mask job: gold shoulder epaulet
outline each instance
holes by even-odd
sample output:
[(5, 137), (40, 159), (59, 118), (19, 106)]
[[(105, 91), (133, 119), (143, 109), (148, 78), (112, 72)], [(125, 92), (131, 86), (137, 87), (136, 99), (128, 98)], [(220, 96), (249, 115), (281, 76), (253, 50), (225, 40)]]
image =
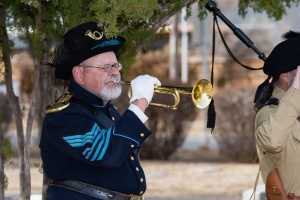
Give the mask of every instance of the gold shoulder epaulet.
[(45, 112), (47, 113), (51, 113), (60, 111), (68, 107), (70, 104), (69, 100), (71, 99), (74, 94), (75, 93), (70, 92), (66, 92), (68, 93), (63, 94), (58, 100), (45, 107)]

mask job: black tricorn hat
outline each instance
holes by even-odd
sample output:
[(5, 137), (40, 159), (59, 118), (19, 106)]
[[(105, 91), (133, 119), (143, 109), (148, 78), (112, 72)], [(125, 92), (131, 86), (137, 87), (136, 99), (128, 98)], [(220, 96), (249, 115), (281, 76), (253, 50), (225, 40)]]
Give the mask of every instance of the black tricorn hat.
[(264, 64), (263, 71), (265, 74), (270, 75), (276, 75), (291, 71), (297, 68), (300, 64), (300, 37), (294, 37), (296, 38), (291, 38), (284, 41), (280, 43), (276, 46), (275, 47), (267, 58)]
[(261, 95), (261, 94), (264, 89), (268, 85), (271, 78), (271, 76), (278, 75), (291, 71), (297, 68), (300, 64), (300, 37), (297, 35), (286, 35), (285, 33), (284, 38), (288, 38), (288, 39), (280, 43), (276, 46), (275, 47), (267, 58), (264, 64), (263, 68), (263, 72), (268, 75), (268, 78), (261, 84), (257, 88), (254, 100), (254, 103), (256, 103)]
[(78, 65), (85, 60), (98, 54), (107, 52), (112, 51), (116, 53), (126, 41), (123, 37), (118, 37), (110, 39), (106, 38), (103, 32), (97, 25), (97, 23), (93, 22), (88, 22), (79, 25), (75, 27), (70, 30), (64, 35), (64, 39), (63, 44), (56, 53), (58, 57), (54, 59), (51, 65), (55, 67), (55, 76), (60, 79), (70, 80), (72, 76), (72, 68)]

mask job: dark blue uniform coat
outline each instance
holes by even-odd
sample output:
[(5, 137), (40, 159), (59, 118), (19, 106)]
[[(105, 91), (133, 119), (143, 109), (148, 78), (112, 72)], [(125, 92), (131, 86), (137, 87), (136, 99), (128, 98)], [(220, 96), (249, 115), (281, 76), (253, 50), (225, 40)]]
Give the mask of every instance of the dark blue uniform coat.
[[(137, 157), (134, 153), (135, 150), (140, 148), (141, 144), (151, 133), (132, 111), (126, 110), (121, 117), (119, 113), (110, 102), (104, 106), (101, 98), (82, 87), (72, 80), (69, 86), (69, 91), (74, 93), (74, 97), (81, 99), (99, 108), (107, 116), (115, 122), (114, 126), (108, 129), (88, 110), (84, 107), (78, 104), (72, 103), (64, 110), (53, 113), (47, 114), (44, 119), (40, 144), (41, 154), (43, 162), (44, 172), (49, 179), (54, 180), (58, 180), (71, 179), (76, 180), (107, 189), (127, 194), (144, 194), (146, 187), (145, 176)], [(64, 200), (68, 199), (77, 200), (94, 200), (95, 198), (67, 189), (57, 186), (52, 185), (48, 187), (47, 195), (47, 199)]]

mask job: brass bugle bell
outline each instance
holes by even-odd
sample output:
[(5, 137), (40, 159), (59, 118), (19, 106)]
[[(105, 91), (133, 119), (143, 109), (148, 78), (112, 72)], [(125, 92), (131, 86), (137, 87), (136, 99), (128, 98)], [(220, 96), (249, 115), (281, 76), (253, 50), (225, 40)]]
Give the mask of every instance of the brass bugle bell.
[[(154, 85), (154, 92), (156, 93), (169, 94), (173, 95), (175, 101), (173, 105), (160, 104), (152, 102), (148, 105), (152, 106), (165, 108), (173, 110), (176, 110), (180, 102), (180, 94), (183, 95), (190, 96), (192, 99), (194, 105), (198, 108), (202, 109), (208, 106), (210, 103), (212, 99), (212, 84), (206, 79), (200, 79), (195, 83), (193, 87), (179, 87), (167, 86), (163, 85), (159, 86)], [(115, 81), (116, 84), (121, 84), (130, 85), (130, 82), (126, 81)], [(129, 100), (132, 96), (132, 88), (130, 87), (128, 91), (128, 94)]]

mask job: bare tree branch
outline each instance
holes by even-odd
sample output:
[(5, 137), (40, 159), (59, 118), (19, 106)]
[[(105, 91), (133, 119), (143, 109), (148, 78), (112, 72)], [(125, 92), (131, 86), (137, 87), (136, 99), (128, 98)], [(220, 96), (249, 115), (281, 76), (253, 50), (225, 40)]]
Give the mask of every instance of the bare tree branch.
[(5, 79), (6, 85), (7, 95), (12, 107), (15, 118), (15, 122), (16, 126), (18, 142), (19, 163), (20, 173), (19, 172), (20, 180), (20, 195), (21, 197), (26, 196), (25, 193), (25, 187), (26, 189), (25, 180), (25, 171), (24, 150), (24, 146), (25, 144), (24, 139), (24, 135), (22, 117), (22, 113), (19, 102), (18, 97), (16, 97), (13, 90), (12, 77), (12, 70), (10, 58), (10, 49), (6, 26), (6, 13), (4, 8), (2, 4), (0, 4), (0, 19), (2, 38), (1, 38), (3, 46), (2, 52), (3, 54), (3, 59), (5, 66)]
[(129, 25), (126, 25), (122, 27), (120, 31), (120, 33), (124, 32), (125, 31), (129, 28)]

